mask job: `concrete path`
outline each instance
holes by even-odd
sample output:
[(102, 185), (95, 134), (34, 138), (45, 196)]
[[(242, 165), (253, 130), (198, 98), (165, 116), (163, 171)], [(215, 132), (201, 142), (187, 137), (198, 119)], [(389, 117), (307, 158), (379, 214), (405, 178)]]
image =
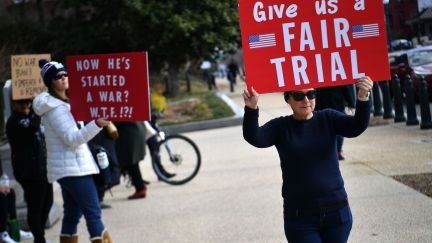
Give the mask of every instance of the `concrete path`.
[[(125, 183), (113, 189), (113, 196), (107, 195), (106, 202), (112, 205), (112, 209), (103, 210), (103, 219), (116, 243), (164, 243), (200, 242), (207, 243), (243, 242), (272, 243), (286, 242), (283, 231), (281, 184), (281, 175), (278, 156), (274, 148), (258, 149), (251, 146), (243, 140), (241, 126), (184, 133), (199, 145), (203, 159), (202, 167), (197, 177), (188, 184), (181, 186), (172, 186), (156, 181), (148, 156), (141, 164), (144, 177), (151, 181), (147, 198), (133, 201), (126, 200), (127, 196), (133, 192), (133, 188), (126, 188)], [(388, 125), (370, 127), (361, 137), (346, 140), (344, 147), (346, 158), (341, 165), (354, 217), (354, 224), (349, 243), (359, 243), (432, 242), (432, 199), (392, 179), (392, 175), (432, 172), (432, 130), (422, 131), (418, 126), (412, 127), (392, 123)], [(272, 118), (291, 113), (280, 94), (260, 95), (260, 123), (265, 122)], [(240, 92), (244, 87), (244, 83), (238, 82), (235, 93), (229, 93), (226, 81), (218, 80), (219, 89), (225, 91), (228, 96), (240, 106), (243, 106)], [(59, 222), (46, 231), (50, 240), (57, 242), (61, 224)], [(83, 218), (79, 227), (79, 233), (83, 239), (81, 242), (88, 242), (88, 236)], [(55, 199), (61, 204), (61, 196), (57, 189)]]

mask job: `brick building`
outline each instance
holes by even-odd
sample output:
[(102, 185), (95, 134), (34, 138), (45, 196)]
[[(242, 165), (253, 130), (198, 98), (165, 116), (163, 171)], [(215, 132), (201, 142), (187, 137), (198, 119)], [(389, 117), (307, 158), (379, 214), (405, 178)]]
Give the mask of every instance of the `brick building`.
[[(390, 0), (386, 7), (386, 12), (389, 25), (389, 31), (392, 39), (397, 39), (401, 38), (410, 39), (415, 39), (415, 42), (424, 42), (432, 39), (432, 2), (428, 4), (421, 0)], [(419, 9), (420, 6), (423, 9)]]

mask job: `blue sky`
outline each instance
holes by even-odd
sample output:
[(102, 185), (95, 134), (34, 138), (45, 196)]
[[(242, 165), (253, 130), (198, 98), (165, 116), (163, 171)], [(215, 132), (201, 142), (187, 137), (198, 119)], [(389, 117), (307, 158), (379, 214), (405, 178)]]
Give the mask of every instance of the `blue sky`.
[(419, 10), (423, 10), (421, 9), (428, 7), (432, 7), (432, 0), (418, 0)]

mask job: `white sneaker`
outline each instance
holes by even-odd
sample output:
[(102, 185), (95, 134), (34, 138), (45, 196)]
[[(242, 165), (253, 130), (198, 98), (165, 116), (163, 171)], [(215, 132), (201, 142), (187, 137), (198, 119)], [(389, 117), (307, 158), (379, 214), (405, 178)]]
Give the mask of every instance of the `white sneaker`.
[(2, 241), (2, 242), (7, 243), (19, 243), (15, 241), (9, 236), (9, 235), (7, 231), (5, 231), (1, 233), (0, 237)]
[(32, 239), (33, 237), (32, 233), (28, 231), (26, 231), (20, 230), (20, 238), (23, 239)]

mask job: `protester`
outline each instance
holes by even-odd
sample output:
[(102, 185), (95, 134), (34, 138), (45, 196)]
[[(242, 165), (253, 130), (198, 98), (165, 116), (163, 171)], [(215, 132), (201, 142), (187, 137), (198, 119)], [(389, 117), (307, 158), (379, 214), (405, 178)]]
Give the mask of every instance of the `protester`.
[(144, 159), (145, 153), (145, 134), (146, 130), (143, 122), (116, 122), (115, 124), (118, 130), (119, 134), (119, 138), (116, 142), (116, 151), (120, 166), (127, 173), (130, 178), (131, 182), (135, 189), (135, 193), (129, 196), (128, 199), (134, 199), (145, 198), (147, 193), (147, 187), (143, 178), (139, 166), (139, 162)]
[[(353, 89), (352, 85), (343, 85), (341, 86), (328, 87), (320, 88), (316, 89), (317, 94), (316, 95), (316, 103), (315, 110), (321, 110), (331, 108), (343, 113), (345, 113), (345, 109), (346, 105), (354, 114), (355, 107), (355, 103), (353, 91), (349, 89)], [(344, 160), (342, 148), (344, 139), (343, 136), (337, 135), (337, 152), (339, 160)]]
[(101, 218), (101, 209), (99, 203), (97, 191), (92, 175), (100, 172), (87, 145), (88, 141), (101, 131), (103, 127), (111, 123), (104, 118), (100, 118), (85, 125), (82, 129), (78, 128), (77, 123), (71, 113), (68, 97), (68, 90), (69, 84), (66, 70), (62, 63), (44, 60), (40, 60), (41, 73), (44, 83), (48, 87), (48, 92), (43, 92), (34, 99), (33, 106), (35, 113), (42, 117), (42, 123), (45, 129), (47, 152), (47, 175), (50, 182), (59, 181), (63, 198), (64, 215), (62, 223), (60, 239), (61, 243), (78, 242), (77, 228), (80, 218), (84, 214), (91, 242), (112, 242)]
[(245, 90), (243, 94), (245, 105), (245, 112), (243, 126), (243, 135), (246, 141), (256, 147), (263, 148), (275, 146), (279, 155), (283, 181), (282, 192), (284, 207), (284, 227), (287, 240), (294, 243), (313, 242), (340, 243), (347, 242), (352, 226), (352, 217), (336, 153), (336, 135), (351, 137), (359, 136), (368, 126), (371, 107), (369, 99), (369, 92), (372, 87), (372, 82), (369, 77), (358, 79), (357, 86), (359, 90), (355, 116), (350, 116), (331, 109), (319, 111), (314, 111), (316, 90), (312, 89), (306, 89), (284, 92), (284, 98), (293, 111), (293, 115), (273, 119), (260, 127), (258, 123), (258, 99), (259, 95), (252, 87), (251, 91)]
[(24, 192), (24, 197), (27, 204), (27, 222), (31, 231), (34, 234), (34, 243), (45, 243), (45, 228), (53, 201), (53, 186), (47, 179), (45, 138), (40, 125), (40, 117), (36, 115), (32, 112), (30, 99), (13, 101), (13, 112), (7, 121), (6, 130), (7, 135), (11, 149), (11, 156), (13, 171), (15, 178), (20, 184)]

